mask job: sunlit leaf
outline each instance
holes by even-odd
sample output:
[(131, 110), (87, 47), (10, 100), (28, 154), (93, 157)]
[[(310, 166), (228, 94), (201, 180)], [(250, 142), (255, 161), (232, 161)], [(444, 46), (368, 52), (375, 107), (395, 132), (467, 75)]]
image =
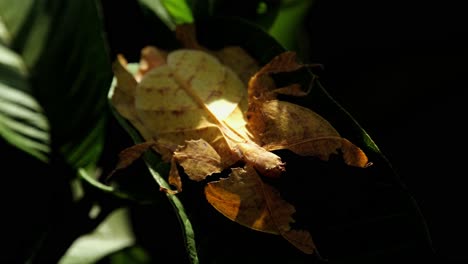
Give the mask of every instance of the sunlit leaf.
[(0, 136), (10, 143), (28, 153), (44, 161), (48, 161), (48, 155), (50, 151), (50, 145), (49, 124), (42, 108), (32, 94), (31, 88), (28, 81), (28, 73), (20, 57), (15, 52), (0, 44)]

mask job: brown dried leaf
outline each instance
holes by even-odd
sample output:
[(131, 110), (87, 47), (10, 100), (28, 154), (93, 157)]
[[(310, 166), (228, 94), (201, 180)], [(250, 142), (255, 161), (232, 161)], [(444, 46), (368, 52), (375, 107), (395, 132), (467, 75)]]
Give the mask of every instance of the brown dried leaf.
[(309, 232), (305, 230), (296, 230), (291, 228), (291, 224), (295, 222), (292, 216), (295, 212), (295, 208), (281, 198), (278, 191), (271, 186), (263, 182), (252, 166), (247, 165), (245, 168), (234, 168), (228, 178), (213, 182), (208, 183), (205, 189), (205, 194), (208, 201), (211, 205), (228, 218), (250, 228), (267, 233), (280, 234), (296, 247), (305, 253), (310, 254), (314, 253), (315, 247)]

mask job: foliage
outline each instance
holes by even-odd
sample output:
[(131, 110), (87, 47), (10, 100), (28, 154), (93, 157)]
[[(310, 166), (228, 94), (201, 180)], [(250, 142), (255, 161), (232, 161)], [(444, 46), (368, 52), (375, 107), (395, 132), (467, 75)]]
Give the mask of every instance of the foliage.
[[(213, 50), (230, 44), (241, 46), (263, 66), (286, 49), (297, 49), (299, 43), (276, 25), (296, 28), (305, 14), (303, 9), (290, 8), (295, 5), (308, 7), (311, 1), (240, 1), (233, 5), (231, 1), (158, 1), (142, 0), (138, 2), (84, 0), (80, 1), (0, 1), (0, 153), (8, 168), (14, 168), (17, 173), (10, 175), (6, 185), (29, 198), (33, 205), (35, 196), (48, 195), (42, 202), (51, 205), (43, 212), (39, 210), (33, 219), (36, 224), (25, 237), (14, 236), (24, 242), (2, 256), (8, 262), (49, 263), (72, 263), (76, 258), (75, 243), (78, 237), (106, 227), (120, 229), (108, 216), (118, 208), (128, 208), (130, 220), (116, 222), (131, 228), (118, 246), (105, 247), (106, 237), (101, 237), (102, 247), (94, 247), (94, 255), (85, 246), (87, 255), (102, 263), (153, 263), (167, 258), (179, 263), (235, 263), (246, 260), (269, 262), (308, 263), (321, 260), (297, 251), (281, 239), (243, 229), (236, 224), (218, 215), (201, 197), (203, 190), (198, 184), (187, 182), (185, 191), (177, 196), (158, 192), (158, 185), (166, 186), (165, 177), (169, 170), (152, 151), (145, 154), (144, 161), (133, 165), (107, 182), (105, 178), (117, 162), (117, 152), (141, 140), (139, 134), (113, 112), (107, 98), (113, 75), (111, 64), (117, 53), (126, 53), (130, 61), (136, 61), (143, 46), (150, 44), (173, 50), (179, 45), (173, 36), (174, 27), (181, 22), (195, 22), (200, 43)], [(295, 103), (315, 110), (335, 126), (337, 130), (365, 151), (374, 165), (365, 172), (344, 166), (338, 161), (325, 162), (295, 155), (282, 149), (277, 152), (291, 169), (284, 178), (272, 181), (287, 199), (295, 202), (297, 224), (311, 232), (323, 256), (337, 263), (371, 263), (394, 259), (422, 250), (427, 243), (426, 231), (412, 198), (400, 184), (389, 163), (369, 136), (349, 114), (329, 96), (315, 78), (312, 91), (305, 98), (287, 98)], [(283, 78), (296, 80), (306, 87), (312, 82), (308, 70)], [(26, 216), (31, 207), (23, 205), (20, 216)], [(12, 160), (21, 167), (15, 169)], [(305, 49), (298, 54), (308, 54)]]

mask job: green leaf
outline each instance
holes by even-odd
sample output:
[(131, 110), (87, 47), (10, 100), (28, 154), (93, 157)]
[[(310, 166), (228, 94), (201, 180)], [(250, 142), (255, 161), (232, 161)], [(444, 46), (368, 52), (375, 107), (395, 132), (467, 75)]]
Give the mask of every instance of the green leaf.
[(126, 248), (111, 255), (106, 259), (108, 259), (108, 263), (113, 264), (149, 264), (154, 263), (151, 258), (149, 254), (142, 247), (136, 246), (131, 246), (133, 247)]
[(152, 204), (159, 203), (164, 197), (163, 193), (157, 191), (159, 186), (149, 177), (143, 177), (149, 175), (132, 175), (133, 177), (116, 177), (116, 176), (107, 184), (100, 182), (94, 174), (98, 174), (96, 172), (92, 173), (81, 167), (78, 171), (79, 177), (92, 188), (100, 190), (102, 193), (110, 195), (123, 201), (130, 202), (133, 204)]
[(131, 225), (129, 221), (128, 211), (124, 208), (114, 210), (93, 232), (79, 237), (71, 246), (60, 260), (58, 264), (92, 264), (110, 254), (131, 246), (135, 244), (135, 238), (131, 229)]
[(185, 0), (139, 0), (140, 4), (141, 4), (154, 12), (155, 15), (162, 21), (171, 29), (173, 30), (177, 24), (188, 23), (192, 23), (193, 19), (192, 12), (190, 8), (187, 4)]
[(96, 163), (102, 150), (107, 112), (106, 103), (107, 88), (112, 78), (112, 72), (108, 55), (107, 44), (104, 38), (99, 10), (98, 1), (93, 0), (75, 1), (10, 1), (0, 0), (0, 19), (4, 20), (3, 35), (8, 36), (4, 42), (9, 43), (11, 49), (19, 55), (29, 74), (27, 84), (33, 96), (43, 108), (50, 125), (50, 137), (53, 153), (61, 155), (74, 168), (85, 167)]
[(30, 12), (33, 5), (33, 1), (24, 0), (14, 1), (17, 3), (12, 5), (11, 1), (5, 0), (0, 0), (0, 25), (0, 29), (2, 41), (5, 41), (7, 45), (11, 44), (12, 39), (16, 37)]
[(165, 6), (161, 0), (139, 0), (140, 4), (144, 6), (153, 12), (159, 19), (165, 23), (168, 28), (173, 29), (175, 28), (176, 23), (170, 13)]
[[(260, 0), (238, 1), (212, 0), (188, 0), (190, 6), (196, 20), (202, 20), (211, 17), (237, 17), (242, 18), (262, 27), (264, 30), (268, 30), (276, 20), (282, 1), (276, 0), (266, 0), (262, 1)], [(309, 0), (305, 0), (304, 2), (309, 2)]]
[(32, 95), (31, 87), (28, 82), (28, 74), (26, 69), (20, 56), (2, 44), (0, 44), (0, 136), (11, 144), (43, 161), (47, 162), (50, 149), (49, 124), (42, 108)]
[(305, 19), (311, 6), (316, 1), (312, 0), (283, 0), (278, 9), (279, 10), (275, 20), (267, 31), (272, 36), (287, 49), (299, 51), (298, 49), (302, 47), (304, 45), (299, 41), (304, 39), (305, 32), (301, 31), (303, 28)]
[(189, 23), (193, 23), (194, 18), (193, 18), (191, 9), (189, 7), (186, 2), (187, 1), (182, 0), (176, 1), (178, 0), (161, 0), (162, 3), (167, 10), (168, 12), (171, 16), (175, 24)]
[[(196, 20), (203, 20), (209, 17), (236, 17), (244, 19), (260, 27), (265, 31), (284, 47), (289, 50), (294, 50), (300, 55), (307, 56), (309, 52), (309, 40), (307, 34), (304, 30), (304, 22), (310, 8), (316, 1), (310, 0), (270, 0), (264, 1), (256, 0), (240, 2), (236, 1), (212, 0), (192, 0), (187, 2), (189, 2)], [(223, 30), (231, 31), (231, 28)]]

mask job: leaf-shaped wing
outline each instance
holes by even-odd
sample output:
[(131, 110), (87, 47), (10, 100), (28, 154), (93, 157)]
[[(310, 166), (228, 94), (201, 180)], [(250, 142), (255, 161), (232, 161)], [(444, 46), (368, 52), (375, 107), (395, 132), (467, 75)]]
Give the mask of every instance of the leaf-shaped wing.
[(174, 153), (174, 157), (178, 162), (184, 169), (185, 173), (193, 180), (198, 181), (204, 180), (206, 176), (215, 173), (221, 172), (223, 168), (220, 155), (214, 150), (212, 146), (202, 139), (197, 140), (193, 140), (187, 141), (185, 145), (180, 147)]
[(248, 127), (254, 136), (257, 143), (268, 150), (288, 149), (300, 155), (317, 157), (323, 160), (328, 160), (330, 156), (341, 151), (346, 164), (361, 167), (365, 167), (369, 165), (367, 157), (361, 149), (339, 135), (332, 125), (325, 119), (310, 109), (291, 103), (275, 99), (278, 93), (285, 93), (291, 95), (303, 95), (295, 84), (281, 88), (275, 88), (269, 75), (273, 73), (295, 71), (303, 66), (296, 62), (296, 55), (292, 52), (286, 52), (277, 56), (254, 75), (249, 82), (249, 109), (247, 114), (248, 120)]
[(260, 141), (261, 146), (276, 145), (287, 145), (298, 142), (306, 138), (335, 137), (339, 137), (339, 133), (333, 128), (329, 122), (319, 115), (307, 108), (298, 105), (283, 101), (275, 100), (270, 100), (261, 104), (257, 112), (251, 114), (251, 121), (248, 127), (258, 135), (261, 135)]
[(291, 228), (291, 224), (294, 220), (291, 215), (295, 213), (295, 208), (280, 197), (279, 193), (276, 189), (262, 181), (252, 166), (247, 165), (245, 168), (234, 168), (228, 178), (213, 182), (208, 183), (205, 189), (206, 198), (211, 205), (228, 218), (250, 228), (260, 231), (275, 234), (280, 234), (296, 247), (308, 254), (312, 254), (316, 249), (309, 232), (305, 230), (296, 230)]
[(135, 97), (137, 86), (137, 81), (127, 68), (127, 62), (123, 56), (118, 56), (117, 60), (113, 64), (112, 66), (116, 81), (115, 85), (117, 85), (113, 91), (111, 99), (112, 100), (112, 104), (122, 116), (128, 120), (140, 133), (144, 139), (152, 138), (150, 134), (145, 127), (144, 123), (139, 118), (136, 112), (135, 105)]
[[(114, 69), (117, 79), (117, 84), (113, 97), (113, 103), (122, 115), (128, 119), (140, 132), (145, 140), (157, 142), (152, 146), (162, 157), (166, 161), (173, 159), (170, 180), (180, 190), (180, 181), (175, 165), (178, 161), (190, 174), (191, 178), (201, 180), (212, 173), (220, 171), (240, 159), (238, 151), (234, 151), (236, 142), (243, 141), (249, 136), (246, 129), (245, 112), (247, 108), (246, 85), (230, 67), (224, 66), (215, 56), (200, 50), (180, 49), (167, 54), (154, 47), (147, 47), (143, 50), (138, 74), (135, 79), (125, 68), (126, 61), (122, 57), (114, 63)], [(209, 155), (219, 157), (219, 164), (214, 165), (217, 169), (191, 170), (191, 166), (182, 164), (195, 164), (198, 160), (194, 152), (190, 152), (186, 142), (194, 145), (194, 140), (200, 140), (204, 141), (195, 147), (206, 146), (198, 151), (213, 150), (214, 155)], [(213, 164), (205, 163), (209, 167)]]

